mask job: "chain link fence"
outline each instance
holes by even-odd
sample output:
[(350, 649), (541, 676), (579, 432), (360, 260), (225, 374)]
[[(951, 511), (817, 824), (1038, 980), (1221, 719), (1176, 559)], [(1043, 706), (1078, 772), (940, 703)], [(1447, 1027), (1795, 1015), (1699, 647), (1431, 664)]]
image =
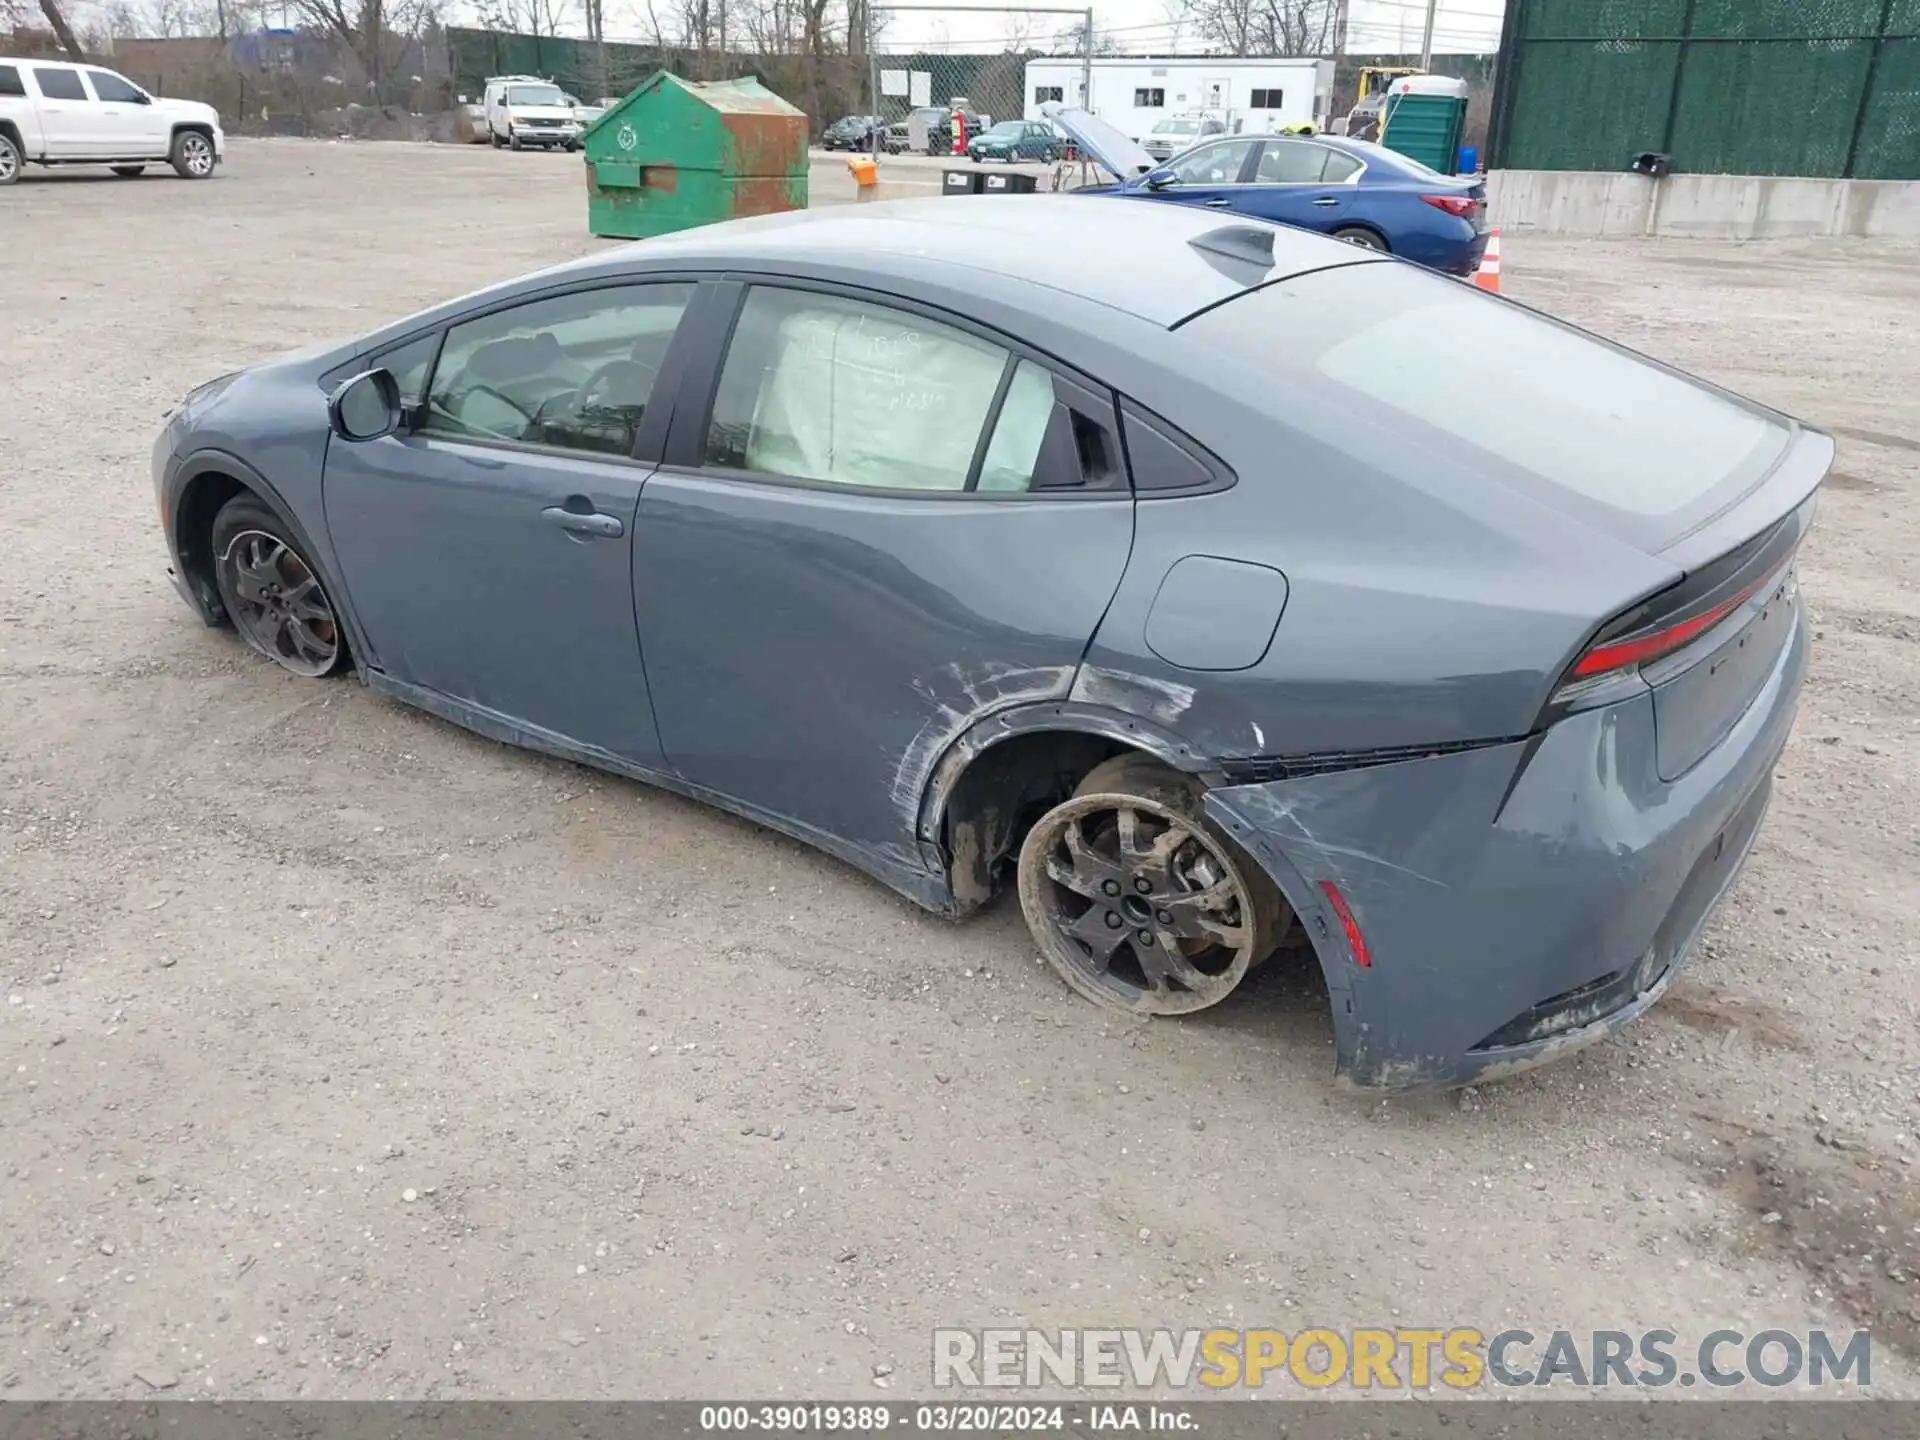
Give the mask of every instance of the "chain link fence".
[(1667, 154), (1674, 169), (1690, 172), (1920, 180), (1920, 0), (1510, 0), (1491, 148), (1494, 164), (1508, 169), (1621, 170), (1646, 151)]

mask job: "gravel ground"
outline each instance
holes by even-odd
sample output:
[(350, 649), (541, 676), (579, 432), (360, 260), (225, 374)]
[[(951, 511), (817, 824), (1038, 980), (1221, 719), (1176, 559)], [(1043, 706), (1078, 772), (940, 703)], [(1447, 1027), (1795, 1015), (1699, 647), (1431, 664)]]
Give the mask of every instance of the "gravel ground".
[[(241, 141), (214, 183), (33, 175), (0, 196), (7, 383), (0, 390), (0, 696), (0, 1386), (8, 1396), (854, 1396), (925, 1391), (935, 1325), (1452, 1325), (1707, 1330), (1873, 1325), (1877, 1392), (1920, 1394), (1920, 1214), (1912, 1178), (1920, 1120), (1920, 807), (1914, 803), (1920, 716), (1920, 362), (1896, 318), (1920, 313), (1913, 249), (1857, 244), (1585, 243), (1507, 236), (1508, 292), (1831, 427), (1843, 447), (1803, 569), (1820, 643), (1760, 846), (1683, 984), (1627, 1035), (1541, 1073), (1458, 1095), (1379, 1101), (1330, 1089), (1331, 1030), (1316, 980), (1277, 966), (1219, 1011), (1139, 1028), (1103, 1017), (1039, 969), (1013, 904), (958, 927), (918, 912), (845, 866), (749, 825), (640, 786), (494, 745), (345, 683), (291, 680), (192, 619), (166, 582), (146, 455), (166, 408), (194, 383), (307, 341), (349, 333), (492, 279), (590, 250), (577, 159), (461, 148)], [(825, 162), (815, 192), (852, 193), (839, 162)], [(933, 183), (928, 164), (893, 166), (892, 186)]]

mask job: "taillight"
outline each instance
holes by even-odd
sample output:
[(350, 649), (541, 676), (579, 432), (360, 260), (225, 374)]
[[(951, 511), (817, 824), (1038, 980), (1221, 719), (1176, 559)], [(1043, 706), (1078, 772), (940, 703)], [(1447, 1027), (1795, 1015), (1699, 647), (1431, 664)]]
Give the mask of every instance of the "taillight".
[(1754, 597), (1780, 584), (1792, 559), (1722, 600), (1680, 619), (1664, 618), (1655, 624), (1624, 634), (1604, 635), (1579, 656), (1567, 672), (1567, 681), (1582, 681), (1627, 668), (1643, 665), (1678, 651), (1750, 602)]
[(1478, 208), (1480, 202), (1470, 195), (1448, 194), (1423, 194), (1420, 198), (1426, 203), (1457, 217), (1470, 218)]

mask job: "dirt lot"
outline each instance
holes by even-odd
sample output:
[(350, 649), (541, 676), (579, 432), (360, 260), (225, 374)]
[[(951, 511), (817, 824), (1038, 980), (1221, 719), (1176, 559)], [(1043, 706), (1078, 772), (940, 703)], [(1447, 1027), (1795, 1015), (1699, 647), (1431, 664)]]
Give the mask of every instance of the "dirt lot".
[[(1832, 427), (1843, 447), (1803, 569), (1820, 641), (1760, 848), (1681, 987), (1630, 1033), (1547, 1072), (1471, 1092), (1385, 1102), (1330, 1090), (1331, 1031), (1317, 979), (1268, 973), (1220, 1011), (1139, 1029), (1104, 1018), (1039, 969), (1013, 905), (959, 927), (928, 917), (832, 859), (659, 792), (494, 745), (343, 683), (293, 681), (192, 619), (166, 581), (146, 459), (164, 411), (192, 384), (307, 341), (351, 332), (486, 281), (589, 250), (577, 159), (462, 148), (241, 142), (214, 183), (33, 175), (0, 197), (6, 380), (0, 395), (0, 963), (0, 1386), (9, 1397), (178, 1395), (845, 1396), (925, 1392), (935, 1325), (1526, 1325), (1534, 1329), (1874, 1326), (1876, 1390), (1912, 1394), (1919, 1348), (1920, 918), (1920, 364), (1911, 340), (1920, 287), (1914, 250), (1863, 245), (1598, 244), (1506, 237), (1509, 292)], [(817, 192), (851, 193), (837, 162), (817, 169)]]

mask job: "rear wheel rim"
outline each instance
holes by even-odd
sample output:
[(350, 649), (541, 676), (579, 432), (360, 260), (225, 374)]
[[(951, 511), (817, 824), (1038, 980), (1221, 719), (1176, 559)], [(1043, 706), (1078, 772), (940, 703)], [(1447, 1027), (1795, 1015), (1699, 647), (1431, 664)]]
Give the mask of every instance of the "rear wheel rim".
[(1257, 957), (1259, 915), (1238, 867), (1195, 822), (1155, 801), (1127, 795), (1086, 795), (1065, 803), (1043, 817), (1027, 840), (1025, 862), (1034, 866), (1030, 921), (1046, 925), (1049, 955), (1075, 987), (1106, 1004), (1139, 1014), (1183, 1014), (1218, 1004), (1237, 987)]
[(205, 175), (211, 171), (213, 158), (212, 148), (205, 138), (195, 134), (190, 134), (182, 140), (182, 153), (187, 169), (196, 176)]
[(1353, 231), (1335, 237), (1355, 246), (1372, 250), (1381, 250), (1385, 248), (1378, 239), (1366, 231)]
[(219, 558), (220, 573), (234, 624), (249, 644), (290, 672), (310, 678), (328, 674), (339, 657), (339, 625), (323, 588), (305, 561), (281, 539), (265, 531), (247, 530), (233, 536)]

